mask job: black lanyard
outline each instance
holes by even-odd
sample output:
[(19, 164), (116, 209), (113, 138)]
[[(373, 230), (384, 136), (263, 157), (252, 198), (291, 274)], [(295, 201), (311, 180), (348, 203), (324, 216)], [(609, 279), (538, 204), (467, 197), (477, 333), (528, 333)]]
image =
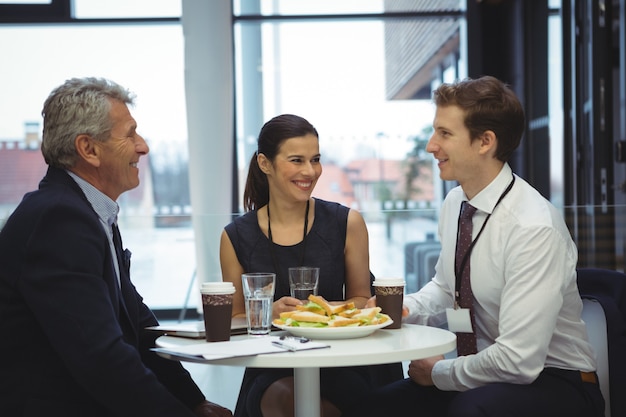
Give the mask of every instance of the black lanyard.
[[(455, 305), (458, 305), (461, 284), (462, 272), (476, 243), (484, 230), (487, 223), (493, 212), (506, 195), (511, 191), (515, 181), (515, 177), (513, 174), (513, 179), (498, 199), (491, 213), (488, 214), (479, 232), (476, 237), (471, 243), (466, 252), (463, 256), (461, 261), (460, 268), (455, 264), (455, 298), (456, 302)], [(459, 214), (457, 232), (457, 247), (459, 238), (461, 214)]]
[[(267, 205), (268, 219), (268, 227), (269, 247), (273, 265), (276, 275), (280, 277), (279, 264), (275, 252), (274, 244), (272, 236), (270, 217), (270, 212), (269, 201)], [(306, 249), (306, 240), (308, 225), (308, 219), (310, 204), (310, 200), (307, 200), (306, 208), (305, 213), (304, 220), (303, 241), (302, 239), (303, 245), (302, 252), (300, 262), (300, 266), (304, 265), (304, 260)]]

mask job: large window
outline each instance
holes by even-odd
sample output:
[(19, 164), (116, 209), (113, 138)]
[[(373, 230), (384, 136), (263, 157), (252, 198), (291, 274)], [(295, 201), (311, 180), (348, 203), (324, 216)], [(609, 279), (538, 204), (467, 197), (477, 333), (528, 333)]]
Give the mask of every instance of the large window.
[(413, 262), (405, 256), (405, 251), (415, 243), (433, 240), (436, 234), (436, 210), (441, 200), (436, 169), (425, 149), (434, 113), (429, 93), (437, 82), (459, 78), (460, 45), (462, 13), (460, 1), (439, 2), (434, 10), (414, 1), (393, 1), (331, 2), (282, 0), (277, 2), (263, 1), (244, 1), (235, 9), (236, 19), (235, 30), (239, 189), (243, 190), (249, 160), (256, 149), (256, 134), (264, 122), (281, 113), (295, 113), (308, 119), (318, 129), (324, 171), (312, 195), (320, 198), (340, 202), (361, 211), (366, 220), (370, 236), (371, 269), (375, 275), (402, 277)]
[[(314, 195), (360, 209), (366, 219), (370, 233), (371, 269), (377, 275), (404, 276), (412, 271), (413, 244), (435, 240), (437, 206), (442, 198), (436, 170), (424, 150), (434, 112), (429, 93), (438, 82), (462, 75), (462, 1), (437, 2), (436, 8), (425, 9), (420, 1), (399, 0), (325, 1), (243, 1), (234, 3), (236, 120), (239, 181), (238, 202), (258, 131), (264, 122), (279, 113), (296, 113), (310, 120), (320, 132), (324, 173)], [(195, 306), (196, 297), (190, 296), (196, 268), (194, 232), (190, 220), (192, 210), (188, 188), (187, 126), (185, 93), (184, 46), (180, 1), (111, 1), (106, 3), (90, 0), (56, 0), (47, 5), (19, 6), (12, 22), (5, 12), (0, 20), (0, 53), (3, 58), (0, 105), (0, 225), (28, 190), (35, 189), (46, 168), (39, 151), (41, 131), (41, 107), (50, 90), (74, 75), (112, 78), (137, 94), (137, 106), (131, 110), (151, 148), (143, 169), (142, 185), (119, 199), (125, 244), (133, 250), (132, 279), (152, 309), (164, 310)]]
[[(550, 15), (548, 21), (548, 34), (549, 84), (550, 88), (548, 94), (549, 99), (550, 141), (550, 155), (564, 155), (563, 122), (563, 101), (562, 78), (563, 71), (561, 50), (562, 50), (561, 34), (562, 30), (561, 23), (561, 18), (558, 12), (560, 9), (560, 0), (550, 0), (549, 5), (555, 12)], [(563, 158), (555, 158), (550, 158), (550, 190), (551, 200), (557, 207), (562, 208), (564, 204), (564, 169)]]
[[(181, 11), (180, 1), (129, 1), (105, 2), (83, 0), (75, 2), (75, 15), (45, 15), (53, 22), (34, 24), (0, 24), (0, 55), (3, 63), (0, 72), (0, 182), (0, 227), (27, 191), (35, 189), (46, 169), (39, 147), (42, 125), (41, 110), (44, 100), (52, 89), (71, 77), (95, 76), (109, 78), (125, 86), (137, 95), (136, 106), (131, 111), (138, 123), (139, 131), (146, 139), (150, 147), (150, 155), (143, 160), (141, 184), (139, 188), (121, 196), (119, 203), (125, 244), (133, 250), (132, 278), (147, 302), (154, 308), (178, 308), (184, 303), (187, 288), (195, 269), (193, 234), (189, 225), (190, 202), (187, 181), (187, 133), (184, 88), (183, 50), (184, 39), (179, 19)], [(30, 6), (34, 17), (39, 6)]]

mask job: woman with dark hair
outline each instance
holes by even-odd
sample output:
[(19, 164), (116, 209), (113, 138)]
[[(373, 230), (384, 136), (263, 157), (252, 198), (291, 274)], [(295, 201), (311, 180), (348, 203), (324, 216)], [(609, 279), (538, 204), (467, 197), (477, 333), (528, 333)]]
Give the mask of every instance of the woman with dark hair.
[[(351, 301), (362, 308), (371, 296), (371, 277), (369, 269), (368, 234), (365, 223), (360, 213), (337, 203), (325, 201), (310, 197), (322, 172), (317, 131), (308, 121), (299, 116), (284, 114), (271, 119), (262, 127), (258, 139), (258, 150), (251, 159), (244, 195), (244, 205), (247, 212), (226, 226), (221, 238), (220, 257), (223, 280), (233, 282), (237, 290), (233, 304), (233, 316), (245, 316), (241, 274), (245, 272), (273, 272), (277, 275), (272, 317), (277, 318), (281, 312), (294, 310), (302, 301), (290, 296), (287, 268), (305, 265), (320, 267), (319, 287), (318, 293), (330, 301)], [(292, 369), (246, 369), (235, 413), (236, 416), (289, 416), (294, 414), (293, 373)], [(369, 383), (369, 372), (363, 367), (321, 369), (322, 412), (324, 416), (338, 416), (364, 393)]]

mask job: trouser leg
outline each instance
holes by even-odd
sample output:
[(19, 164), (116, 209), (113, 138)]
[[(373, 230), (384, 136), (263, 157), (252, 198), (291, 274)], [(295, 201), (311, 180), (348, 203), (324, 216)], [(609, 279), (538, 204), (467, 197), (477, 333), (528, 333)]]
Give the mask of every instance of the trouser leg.
[(598, 385), (583, 382), (580, 377), (580, 373), (575, 371), (553, 370), (544, 370), (533, 384), (524, 385), (497, 383), (487, 385), (460, 393), (451, 401), (446, 417), (600, 417), (604, 415), (604, 403)]
[(438, 390), (437, 388), (420, 386), (409, 379), (404, 379), (374, 390), (367, 396), (367, 400), (345, 413), (342, 417), (378, 417), (382, 416), (407, 417), (443, 417), (448, 403), (459, 393)]
[(581, 381), (578, 371), (546, 370), (531, 384), (526, 385), (503, 383), (494, 383), (462, 392), (441, 391), (435, 387), (424, 387), (416, 384), (408, 378), (385, 386), (372, 392), (366, 401), (345, 413), (344, 417), (388, 416), (409, 417), (576, 417), (604, 417), (604, 403), (598, 385)]

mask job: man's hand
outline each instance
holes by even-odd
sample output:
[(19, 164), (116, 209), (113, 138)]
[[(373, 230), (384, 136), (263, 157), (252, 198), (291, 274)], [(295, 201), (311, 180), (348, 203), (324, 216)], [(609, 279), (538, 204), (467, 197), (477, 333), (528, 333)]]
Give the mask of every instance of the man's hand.
[(194, 409), (194, 413), (199, 417), (232, 417), (233, 415), (231, 411), (219, 405), (205, 400), (201, 403)]
[(409, 365), (408, 374), (411, 379), (416, 383), (423, 386), (430, 386), (434, 385), (431, 375), (432, 369), (434, 366), (434, 364), (440, 360), (444, 359), (443, 355), (438, 356), (424, 359), (411, 361)]

